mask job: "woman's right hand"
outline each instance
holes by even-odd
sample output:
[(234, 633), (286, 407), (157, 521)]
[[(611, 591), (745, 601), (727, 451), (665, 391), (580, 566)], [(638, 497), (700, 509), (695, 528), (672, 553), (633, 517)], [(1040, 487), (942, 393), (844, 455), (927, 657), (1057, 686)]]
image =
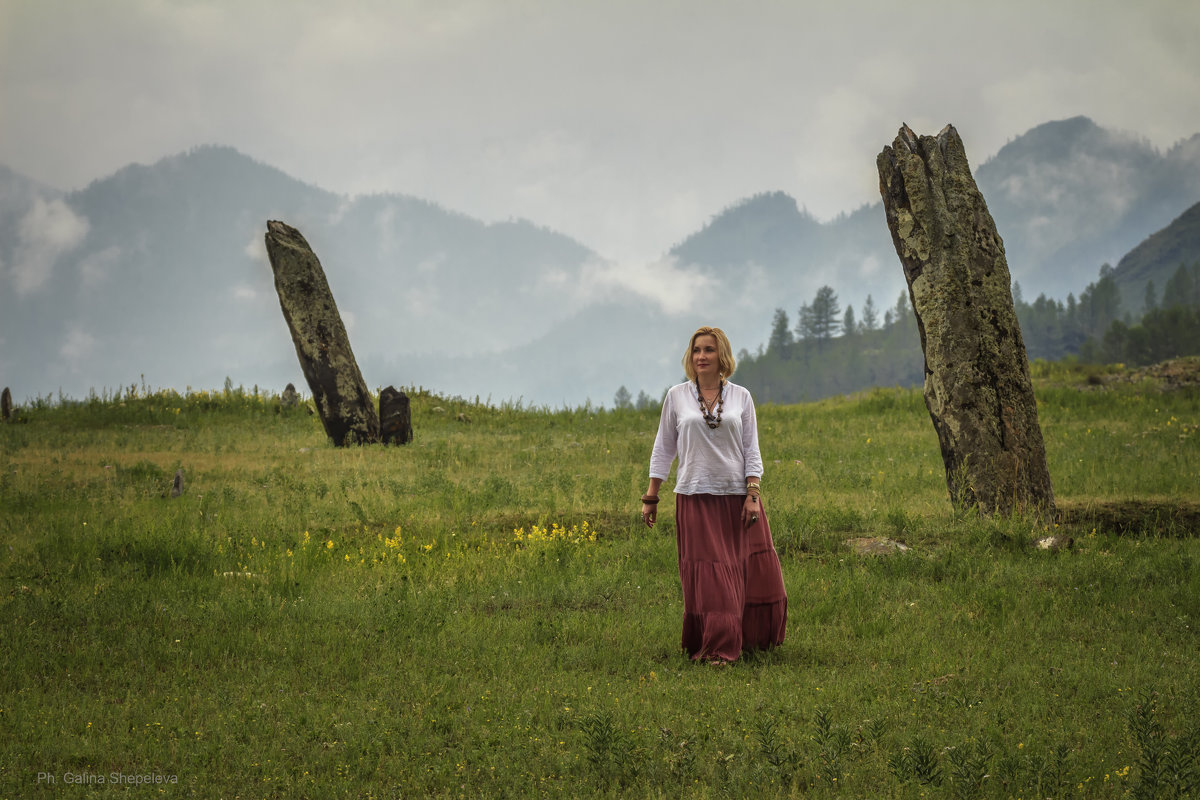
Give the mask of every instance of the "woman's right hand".
[[(649, 528), (653, 528), (656, 520), (657, 512), (657, 504), (662, 483), (662, 479), (651, 477), (646, 493), (640, 498), (643, 502), (642, 509), (642, 520)], [(648, 500), (653, 502), (645, 502)]]

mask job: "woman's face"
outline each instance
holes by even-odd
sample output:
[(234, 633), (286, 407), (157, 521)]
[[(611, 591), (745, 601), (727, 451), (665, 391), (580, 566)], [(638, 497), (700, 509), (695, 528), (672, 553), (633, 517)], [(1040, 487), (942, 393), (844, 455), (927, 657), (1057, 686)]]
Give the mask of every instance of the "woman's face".
[(716, 337), (710, 334), (705, 334), (696, 337), (693, 343), (692, 352), (692, 364), (700, 384), (714, 384), (719, 378), (719, 357)]

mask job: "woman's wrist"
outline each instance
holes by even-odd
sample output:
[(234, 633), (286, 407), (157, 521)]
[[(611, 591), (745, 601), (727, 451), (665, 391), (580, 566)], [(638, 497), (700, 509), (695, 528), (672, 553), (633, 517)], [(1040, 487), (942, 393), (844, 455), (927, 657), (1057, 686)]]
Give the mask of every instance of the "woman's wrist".
[(641, 498), (642, 503), (646, 505), (656, 505), (659, 501), (659, 497), (656, 495), (645, 494)]

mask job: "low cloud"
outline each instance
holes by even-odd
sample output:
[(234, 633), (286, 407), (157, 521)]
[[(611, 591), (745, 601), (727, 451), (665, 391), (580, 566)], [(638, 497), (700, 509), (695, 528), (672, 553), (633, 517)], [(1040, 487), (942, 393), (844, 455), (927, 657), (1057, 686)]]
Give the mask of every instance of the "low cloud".
[(99, 252), (90, 254), (79, 262), (79, 269), (80, 277), (84, 285), (88, 287), (95, 287), (105, 282), (110, 276), (112, 266), (120, 259), (122, 252), (118, 246), (111, 246)]
[(630, 295), (653, 302), (667, 315), (678, 315), (710, 304), (718, 283), (714, 278), (686, 268), (676, 257), (669, 255), (649, 263), (623, 262), (592, 262), (585, 266), (576, 290), (580, 301), (594, 300), (598, 295), (619, 299)]
[(68, 364), (73, 369), (77, 368), (81, 362), (89, 359), (96, 350), (97, 341), (94, 336), (80, 328), (76, 327), (69, 330), (65, 336), (59, 349), (59, 354)]
[(423, 274), (434, 274), (438, 272), (447, 261), (447, 257), (445, 251), (440, 251), (433, 255), (423, 260), (416, 266), (416, 272)]
[(403, 289), (399, 296), (401, 307), (405, 309), (406, 316), (412, 318), (436, 318), (439, 298), (436, 288), (431, 285), (427, 284), (423, 286), (411, 285)]
[(270, 262), (263, 236), (254, 234), (244, 248), (243, 252), (246, 256), (269, 271), (271, 270)]
[(251, 286), (244, 284), (239, 284), (232, 289), (234, 300), (252, 303), (258, 299), (258, 292)]
[(883, 265), (878, 257), (874, 255), (869, 255), (863, 259), (859, 269), (859, 274), (864, 278), (872, 278), (882, 273)]
[(17, 294), (24, 296), (38, 290), (47, 282), (58, 259), (78, 246), (86, 236), (90, 226), (86, 219), (75, 214), (62, 199), (46, 200), (38, 196), (18, 226), (18, 240), (10, 272)]

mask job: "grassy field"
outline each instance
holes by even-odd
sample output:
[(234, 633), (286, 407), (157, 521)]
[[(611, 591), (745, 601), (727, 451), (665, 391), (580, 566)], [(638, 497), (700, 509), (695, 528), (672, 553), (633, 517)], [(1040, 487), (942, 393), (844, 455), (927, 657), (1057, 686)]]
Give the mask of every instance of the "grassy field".
[[(1070, 370), (1042, 367), (1037, 396), (1061, 518), (993, 520), (951, 510), (935, 435), (918, 391), (886, 390), (799, 406), (759, 407), (764, 495), (791, 600), (786, 644), (723, 669), (693, 665), (678, 651), (682, 610), (669, 491), (656, 530), (640, 528), (637, 513), (658, 413), (498, 408), (413, 392), (415, 441), (407, 447), (332, 448), (315, 417), (255, 392), (151, 393), (134, 387), (83, 403), (37, 403), (0, 428), (0, 797), (150, 796), (247, 798), (424, 797), (1194, 797), (1200, 794), (1200, 539), (1200, 393), (1135, 384), (1101, 387)], [(846, 540), (879, 536), (905, 542), (909, 552), (880, 557), (854, 555)], [(1052, 553), (1030, 543), (1053, 532), (1072, 535), (1073, 547)], [(187, 482), (182, 497), (168, 496), (178, 468)]]

